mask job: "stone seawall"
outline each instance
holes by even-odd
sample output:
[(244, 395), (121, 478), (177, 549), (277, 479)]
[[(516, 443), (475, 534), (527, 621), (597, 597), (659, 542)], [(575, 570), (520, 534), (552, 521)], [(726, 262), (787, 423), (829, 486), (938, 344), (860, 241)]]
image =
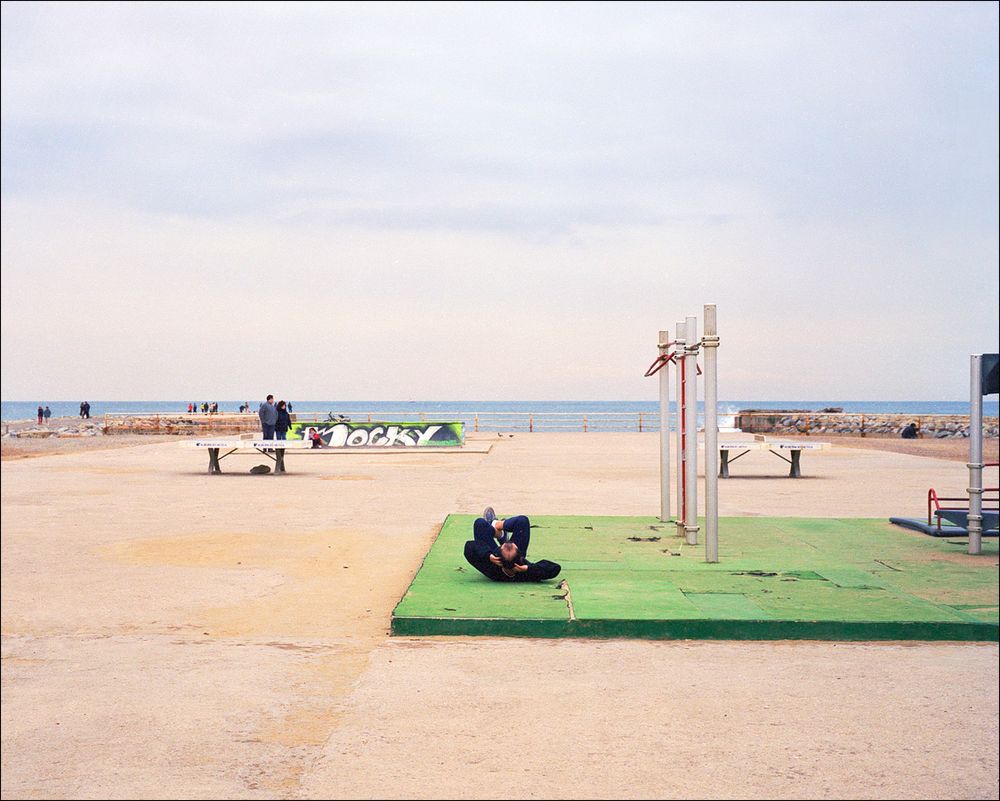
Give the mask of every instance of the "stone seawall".
[[(969, 415), (918, 415), (882, 414), (828, 413), (790, 410), (786, 411), (741, 411), (736, 416), (734, 425), (746, 433), (789, 435), (847, 436), (898, 438), (902, 429), (911, 422), (916, 423), (920, 438), (968, 438), (970, 421)], [(983, 418), (983, 433), (986, 438), (998, 438), (998, 417)]]
[(260, 433), (260, 424), (257, 414), (229, 414), (225, 413), (204, 415), (160, 414), (128, 414), (106, 415), (101, 419), (67, 422), (67, 418), (60, 418), (61, 425), (37, 425), (28, 421), (5, 422), (2, 437), (28, 439), (89, 437), (108, 435), (135, 434), (165, 435), (208, 436)]
[(218, 413), (216, 414), (159, 414), (105, 415), (104, 434), (171, 434), (195, 436), (203, 436), (211, 434), (235, 434), (261, 431), (258, 414)]

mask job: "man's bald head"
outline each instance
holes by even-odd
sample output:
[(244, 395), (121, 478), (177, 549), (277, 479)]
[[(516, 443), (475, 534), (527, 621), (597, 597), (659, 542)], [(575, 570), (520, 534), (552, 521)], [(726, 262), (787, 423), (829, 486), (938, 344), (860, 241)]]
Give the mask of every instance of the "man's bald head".
[(514, 542), (508, 541), (500, 545), (500, 557), (505, 567), (511, 568), (518, 561), (520, 554), (518, 547)]

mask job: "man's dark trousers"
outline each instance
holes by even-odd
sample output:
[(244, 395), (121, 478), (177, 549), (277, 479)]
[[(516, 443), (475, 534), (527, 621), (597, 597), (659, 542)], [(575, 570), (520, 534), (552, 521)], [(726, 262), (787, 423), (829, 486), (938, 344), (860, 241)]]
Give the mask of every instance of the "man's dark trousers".
[(517, 545), (520, 556), (528, 566), (528, 570), (523, 572), (515, 571), (513, 576), (506, 575), (501, 567), (490, 561), (490, 555), (500, 556), (499, 544), (494, 537), (494, 527), (481, 517), (474, 522), (474, 540), (465, 542), (465, 556), (468, 562), (480, 572), (492, 580), (506, 582), (535, 582), (548, 580), (556, 577), (561, 569), (560, 565), (547, 560), (541, 560), (535, 563), (528, 562), (526, 558), (530, 537), (530, 520), (525, 516), (515, 516), (507, 519), (504, 524), (504, 531), (510, 534), (509, 539)]

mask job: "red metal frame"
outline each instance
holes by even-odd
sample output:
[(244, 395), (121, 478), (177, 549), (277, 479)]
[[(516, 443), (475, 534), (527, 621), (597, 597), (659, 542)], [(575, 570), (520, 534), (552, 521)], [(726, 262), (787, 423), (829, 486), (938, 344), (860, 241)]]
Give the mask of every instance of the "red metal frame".
[[(962, 497), (939, 497), (934, 488), (929, 488), (927, 495), (927, 524), (931, 525), (935, 518), (939, 533), (941, 529), (941, 517), (935, 513), (939, 511), (967, 511), (969, 507), (969, 501), (968, 496)], [(995, 501), (1000, 509), (1000, 487), (983, 487), (984, 501)], [(960, 506), (942, 506), (941, 501), (950, 502), (960, 502), (964, 504)], [(983, 467), (999, 467), (1000, 463), (994, 462), (992, 463), (984, 463)], [(997, 499), (986, 498), (985, 493), (998, 493)]]

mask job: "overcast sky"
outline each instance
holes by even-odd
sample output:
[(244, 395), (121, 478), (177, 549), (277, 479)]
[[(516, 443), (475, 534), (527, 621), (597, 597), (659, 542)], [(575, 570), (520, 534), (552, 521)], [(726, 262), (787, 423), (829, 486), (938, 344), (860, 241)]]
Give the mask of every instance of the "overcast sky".
[(996, 3), (560, 4), (2, 3), (2, 397), (6, 400), (289, 396), (322, 399), (654, 399), (657, 381), (641, 377), (656, 352), (657, 331), (716, 302), (721, 336), (719, 395), (725, 399), (967, 399), (969, 353), (998, 350), (998, 7)]

